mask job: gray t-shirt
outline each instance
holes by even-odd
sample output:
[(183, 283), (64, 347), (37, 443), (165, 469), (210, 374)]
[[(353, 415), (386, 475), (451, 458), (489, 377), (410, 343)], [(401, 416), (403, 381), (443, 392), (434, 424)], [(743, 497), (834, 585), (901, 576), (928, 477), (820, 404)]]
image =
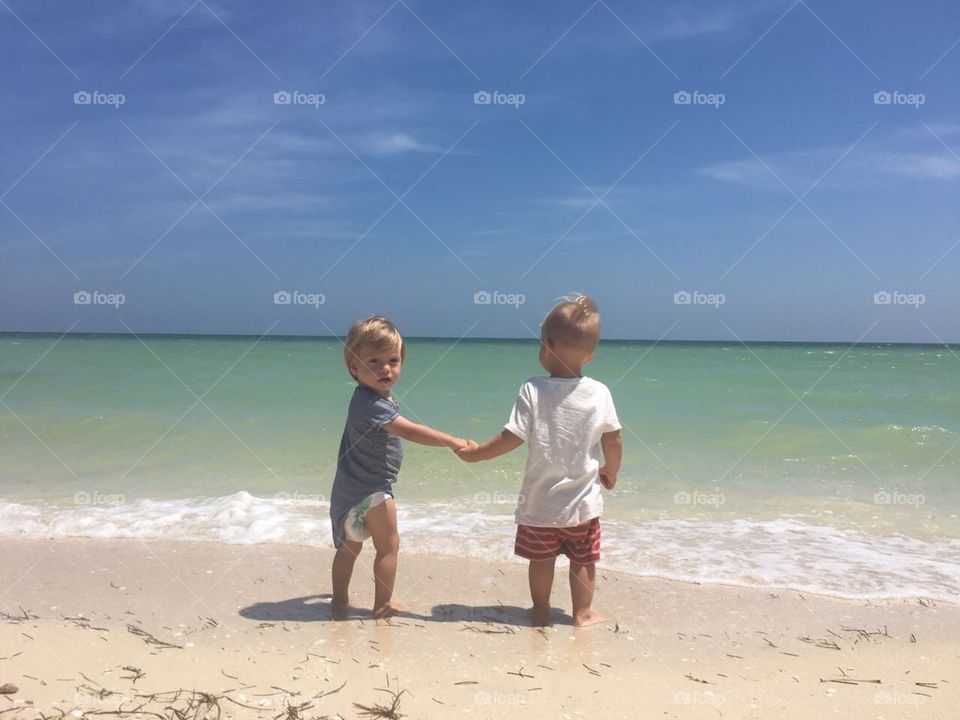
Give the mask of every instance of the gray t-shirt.
[(343, 543), (344, 534), (343, 523), (349, 510), (369, 495), (381, 491), (393, 494), (392, 488), (401, 466), (403, 452), (401, 438), (386, 432), (382, 427), (399, 417), (398, 404), (391, 398), (386, 398), (362, 385), (358, 385), (352, 396), (339, 450), (337, 467), (330, 500), (331, 523), (334, 545), (339, 548)]

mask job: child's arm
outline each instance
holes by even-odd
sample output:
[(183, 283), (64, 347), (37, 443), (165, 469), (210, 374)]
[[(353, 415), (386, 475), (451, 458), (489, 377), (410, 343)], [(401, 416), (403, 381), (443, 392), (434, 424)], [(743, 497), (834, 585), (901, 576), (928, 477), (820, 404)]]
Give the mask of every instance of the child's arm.
[(391, 422), (382, 426), (384, 430), (406, 440), (429, 446), (444, 446), (455, 450), (468, 446), (467, 441), (434, 429), (425, 425), (411, 422), (399, 415)]
[(499, 435), (495, 436), (479, 446), (469, 445), (456, 451), (460, 458), (467, 462), (474, 462), (491, 459), (510, 452), (523, 444), (524, 440), (507, 430), (503, 430)]
[(604, 433), (601, 438), (601, 445), (605, 462), (599, 469), (600, 482), (608, 489), (613, 489), (617, 481), (617, 476), (622, 462), (622, 442), (621, 431), (616, 431)]

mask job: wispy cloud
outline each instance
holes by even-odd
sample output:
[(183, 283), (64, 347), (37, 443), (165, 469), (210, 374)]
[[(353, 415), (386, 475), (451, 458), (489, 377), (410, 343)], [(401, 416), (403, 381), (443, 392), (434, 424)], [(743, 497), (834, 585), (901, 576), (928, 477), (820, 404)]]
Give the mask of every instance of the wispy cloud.
[(355, 145), (359, 151), (371, 155), (388, 156), (411, 152), (441, 153), (445, 149), (441, 147), (421, 142), (408, 133), (398, 132), (391, 133), (374, 133), (354, 139)]
[(736, 16), (729, 8), (712, 9), (704, 13), (697, 12), (675, 6), (668, 9), (668, 14), (655, 29), (656, 36), (667, 38), (687, 38), (729, 31), (734, 27)]
[(598, 208), (602, 208), (601, 203), (597, 202), (597, 197), (602, 197), (604, 202), (612, 206), (627, 202), (632, 206), (661, 202), (669, 198), (675, 198), (677, 194), (677, 189), (645, 184), (619, 184), (610, 192), (608, 186), (590, 185), (589, 192), (584, 188), (577, 188), (569, 194), (543, 199), (542, 203), (550, 207), (561, 207), (579, 210), (583, 210), (596, 204)]
[(260, 212), (268, 210), (306, 210), (331, 207), (335, 202), (334, 198), (325, 195), (287, 192), (280, 194), (264, 194), (242, 193), (234, 194), (222, 200), (215, 200), (208, 203), (218, 212)]
[[(823, 187), (850, 188), (875, 184), (884, 177), (896, 176), (933, 181), (952, 181), (960, 176), (960, 159), (934, 140), (924, 128), (900, 128), (857, 148), (837, 164), (823, 183)], [(828, 145), (801, 150), (762, 155), (763, 162), (752, 156), (703, 166), (695, 170), (698, 175), (722, 182), (778, 192), (786, 190), (772, 173), (781, 178), (797, 192), (801, 192), (833, 164), (848, 149), (840, 145)], [(960, 134), (960, 126), (942, 123), (929, 125), (944, 139)]]
[(724, 182), (746, 185), (752, 187), (759, 187), (768, 186), (772, 178), (770, 174), (759, 161), (751, 157), (749, 158), (735, 161), (719, 163), (699, 168), (697, 174)]
[(670, 4), (649, 26), (654, 36), (665, 38), (689, 38), (730, 32), (746, 28), (753, 16), (764, 13), (786, 8), (792, 0), (739, 0), (741, 1), (723, 3), (721, 7), (706, 7), (701, 3), (678, 2)]
[(960, 160), (945, 152), (937, 154), (905, 153), (891, 152), (883, 154), (879, 154), (874, 158), (878, 169), (886, 173), (922, 179), (943, 180), (950, 180), (960, 177)]

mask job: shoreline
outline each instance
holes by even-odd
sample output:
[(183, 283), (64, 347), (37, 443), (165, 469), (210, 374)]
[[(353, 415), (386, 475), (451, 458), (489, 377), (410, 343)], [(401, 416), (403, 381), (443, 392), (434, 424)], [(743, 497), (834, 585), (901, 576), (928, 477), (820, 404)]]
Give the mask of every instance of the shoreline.
[[(757, 590), (793, 591), (846, 600), (873, 601), (921, 597), (956, 604), (960, 603), (960, 546), (953, 537), (936, 535), (926, 538), (900, 533), (876, 533), (872, 529), (819, 524), (827, 518), (785, 515), (768, 519), (751, 519), (722, 516), (664, 517), (651, 510), (642, 522), (609, 515), (604, 517), (604, 548), (599, 568), (636, 577)], [(156, 542), (209, 542), (230, 545), (274, 545), (318, 551), (328, 547), (329, 523), (325, 499), (319, 496), (258, 497), (244, 491), (217, 497), (130, 500), (97, 494), (96, 501), (69, 505), (28, 505), (0, 502), (0, 540), (90, 539)], [(405, 502), (398, 510), (405, 553), (434, 554), (513, 563), (513, 515), (457, 502)]]
[[(838, 713), (845, 718), (947, 717), (960, 702), (960, 606), (928, 600), (854, 601), (812, 594), (639, 577), (599, 568), (595, 609), (611, 618), (611, 624), (584, 629), (572, 628), (565, 570), (558, 568), (553, 597), (553, 625), (545, 630), (528, 627), (526, 573), (523, 564), (401, 552), (396, 598), (414, 611), (386, 621), (372, 621), (367, 610), (354, 611), (346, 621), (332, 621), (328, 600), (330, 549), (288, 545), (226, 545), (206, 541), (61, 539), (19, 540), (0, 538), (0, 682), (18, 686), (15, 694), (0, 694), (0, 718), (40, 718), (39, 710), (91, 717), (143, 705), (140, 711), (196, 710), (204, 697), (226, 717), (276, 717), (294, 707), (298, 717), (361, 717), (355, 705), (390, 707), (394, 696), (377, 688), (401, 692), (398, 711), (411, 717), (468, 717), (593, 718), (744, 716), (802, 718)], [(358, 605), (372, 601), (371, 550), (360, 556), (351, 590)]]

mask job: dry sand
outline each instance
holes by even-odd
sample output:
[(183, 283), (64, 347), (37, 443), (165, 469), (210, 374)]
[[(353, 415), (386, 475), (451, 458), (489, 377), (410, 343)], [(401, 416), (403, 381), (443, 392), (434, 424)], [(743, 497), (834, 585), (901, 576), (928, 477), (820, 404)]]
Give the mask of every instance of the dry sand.
[[(838, 600), (794, 592), (698, 585), (600, 571), (596, 608), (613, 619), (610, 625), (577, 630), (571, 626), (566, 571), (558, 572), (554, 593), (555, 623), (545, 630), (528, 627), (525, 611), (528, 596), (524, 564), (402, 554), (396, 597), (414, 608), (409, 615), (379, 622), (360, 611), (344, 622), (330, 619), (328, 572), (332, 551), (286, 546), (70, 539), (0, 541), (0, 684), (0, 711), (0, 719), (49, 717), (328, 718), (393, 717), (424, 718), (727, 718), (960, 719), (960, 606), (918, 599), (875, 602)], [(372, 599), (371, 553), (368, 549), (358, 562), (353, 585), (356, 602), (368, 606)], [(383, 709), (368, 716), (358, 705)]]

